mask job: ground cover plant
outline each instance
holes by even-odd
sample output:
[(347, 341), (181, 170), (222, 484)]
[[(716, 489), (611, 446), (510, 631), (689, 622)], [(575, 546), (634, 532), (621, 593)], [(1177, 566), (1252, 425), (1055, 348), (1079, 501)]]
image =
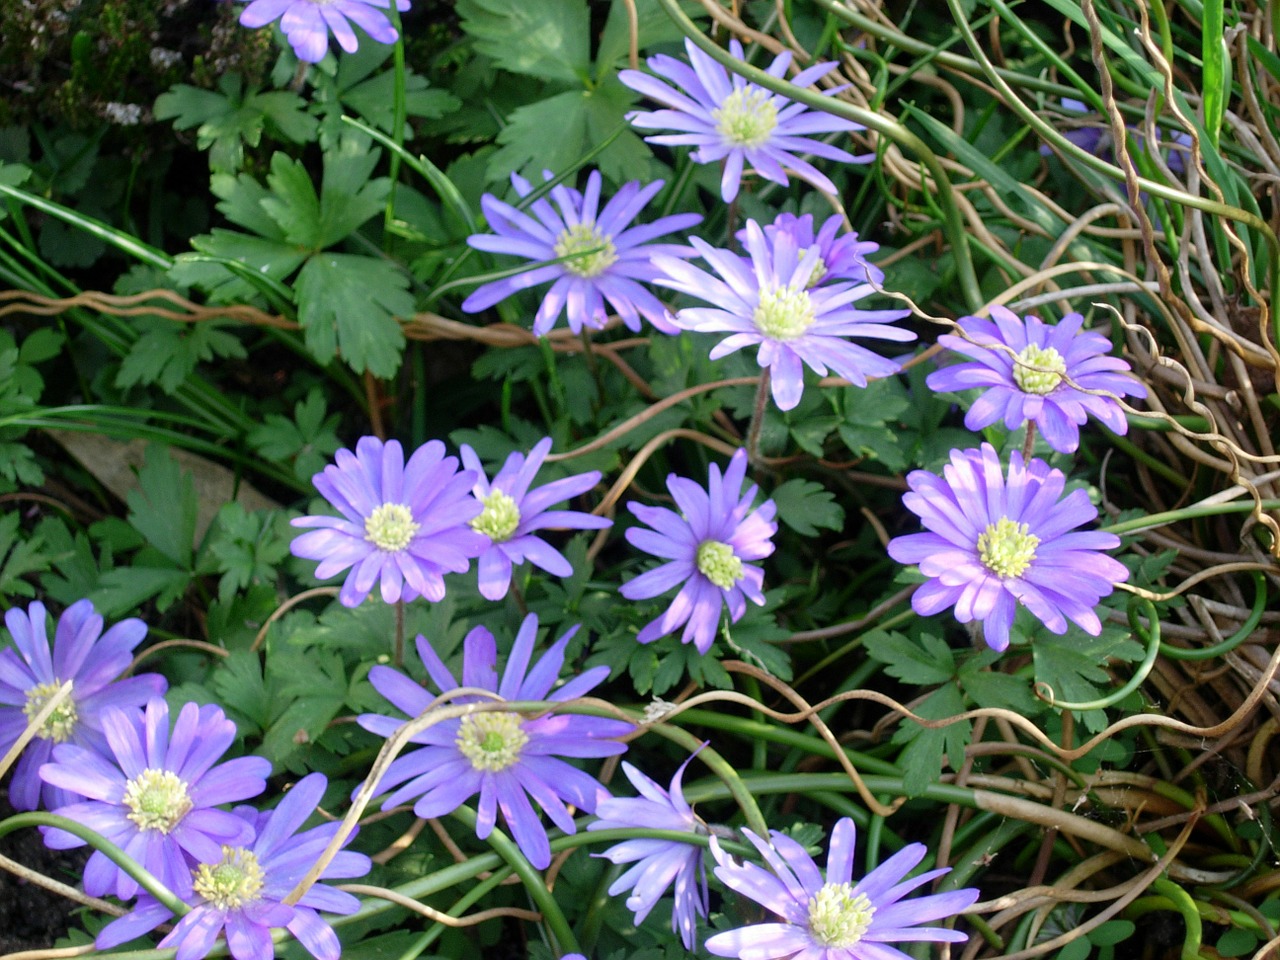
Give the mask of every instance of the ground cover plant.
[(1280, 58), (1269, 7), (1216, 1), (881, 4), (860, 0), (257, 0), (212, 4), (34, 0), (0, 7), (0, 604), (0, 844), (0, 958), (518, 958), (817, 960), (1269, 957), (1280, 947), (1280, 852), (1275, 839), (1279, 558), (1275, 286)]

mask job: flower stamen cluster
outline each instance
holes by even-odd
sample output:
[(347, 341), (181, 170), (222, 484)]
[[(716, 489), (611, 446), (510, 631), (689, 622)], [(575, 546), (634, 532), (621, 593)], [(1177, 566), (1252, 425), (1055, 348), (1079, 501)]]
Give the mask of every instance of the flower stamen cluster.
[(1067, 371), (1066, 361), (1060, 353), (1052, 347), (1042, 348), (1033, 344), (1029, 344), (1018, 353), (1013, 372), (1014, 380), (1024, 392), (1043, 396), (1049, 394), (1058, 387)]
[(1035, 559), (1040, 538), (1029, 532), (1028, 523), (1019, 523), (1007, 517), (1002, 517), (994, 523), (989, 525), (979, 536), (976, 544), (979, 558), (986, 567), (1002, 579), (1019, 577)]
[(612, 237), (602, 232), (592, 221), (568, 226), (560, 235), (553, 247), (556, 257), (564, 260), (563, 266), (572, 273), (585, 278), (593, 278), (599, 276), (619, 259)]
[[(74, 691), (74, 684), (72, 689), (45, 720), (37, 732), (37, 736), (42, 737), (54, 743), (62, 743), (69, 739), (75, 730), (78, 719), (78, 711), (72, 695)], [(26, 690), (26, 702), (22, 710), (29, 721), (36, 717), (63, 685), (56, 682), (50, 682), (32, 686)]]
[(522, 728), (522, 718), (519, 714), (502, 712), (485, 712), (462, 718), (455, 743), (460, 753), (469, 760), (473, 768), (478, 771), (501, 771), (516, 763), (529, 738)]
[(420, 525), (414, 521), (412, 511), (408, 506), (397, 503), (385, 503), (374, 509), (365, 522), (365, 539), (383, 551), (391, 553), (403, 550), (410, 544)]
[(846, 883), (825, 883), (808, 902), (808, 925), (810, 933), (816, 942), (828, 948), (850, 948), (857, 944), (870, 928), (876, 911), (865, 893), (852, 894), (852, 884)]
[(486, 495), (479, 497), (484, 506), (483, 512), (469, 522), (472, 529), (486, 536), (495, 543), (503, 543), (511, 539), (520, 523), (521, 517), (519, 507), (515, 499), (501, 490), (493, 489)]
[(743, 563), (729, 544), (713, 540), (707, 540), (700, 544), (695, 555), (695, 561), (699, 571), (718, 587), (728, 590), (743, 576)]
[(746, 86), (735, 90), (727, 96), (721, 105), (711, 113), (716, 129), (728, 142), (744, 148), (755, 148), (767, 143), (778, 124), (778, 112), (773, 102), (773, 95), (768, 91), (756, 86)]
[(762, 289), (758, 303), (752, 315), (752, 321), (759, 332), (770, 339), (782, 341), (793, 340), (805, 334), (817, 319), (812, 299), (807, 291), (789, 286)]
[(126, 816), (142, 830), (154, 830), (167, 835), (193, 807), (187, 784), (172, 771), (149, 768), (126, 782), (123, 803), (130, 811)]
[(222, 860), (215, 864), (201, 864), (197, 870), (193, 884), (193, 890), (216, 908), (222, 910), (238, 909), (258, 898), (264, 884), (264, 874), (256, 856), (252, 851), (243, 847), (232, 847), (224, 845), (222, 849)]

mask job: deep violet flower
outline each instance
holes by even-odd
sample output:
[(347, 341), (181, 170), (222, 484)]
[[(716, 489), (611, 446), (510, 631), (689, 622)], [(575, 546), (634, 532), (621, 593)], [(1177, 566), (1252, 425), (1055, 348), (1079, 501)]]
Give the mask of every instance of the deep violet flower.
[(760, 853), (770, 869), (749, 862), (735, 863), (712, 838), (711, 848), (718, 864), (714, 872), (726, 886), (755, 901), (780, 918), (778, 922), (760, 923), (716, 934), (705, 943), (712, 955), (757, 960), (910, 960), (906, 954), (892, 945), (905, 942), (964, 942), (968, 936), (952, 929), (923, 925), (953, 917), (977, 902), (979, 890), (968, 888), (906, 899), (907, 894), (949, 871), (945, 868), (928, 871), (907, 880), (907, 874), (921, 862), (927, 850), (921, 842), (907, 845), (855, 883), (852, 878), (856, 830), (851, 818), (839, 819), (832, 830), (825, 878), (804, 848), (792, 838), (772, 830), (769, 843), (744, 828), (743, 832)]
[[(327, 52), (330, 31), (345, 52), (354, 53), (358, 47), (357, 37), (348, 21), (354, 22), (374, 41), (385, 44), (395, 43), (399, 35), (387, 16), (376, 8), (390, 9), (390, 0), (253, 0), (242, 12), (239, 21), (243, 27), (257, 28), (279, 19), (281, 27), (299, 60), (312, 63), (321, 61)], [(409, 9), (409, 0), (397, 0), (396, 9), (402, 12)]]
[(132, 652), (145, 637), (147, 626), (138, 618), (125, 619), (103, 632), (104, 620), (88, 599), (75, 602), (58, 617), (51, 649), (48, 637), (46, 608), (39, 600), (32, 603), (26, 612), (14, 607), (5, 614), (5, 623), (13, 639), (13, 647), (0, 651), (0, 756), (7, 752), (27, 728), (29, 722), (67, 680), (73, 684), (70, 692), (27, 745), (16, 764), (9, 786), (9, 800), (16, 810), (35, 810), (42, 799), (47, 810), (68, 804), (81, 797), (40, 781), (39, 768), (50, 759), (55, 744), (70, 742), (89, 749), (103, 750), (107, 746), (102, 731), (102, 712), (106, 707), (133, 708), (142, 706), (150, 697), (163, 695), (167, 688), (165, 677), (152, 673), (118, 679), (132, 662)]
[(578, 511), (550, 511), (549, 507), (584, 493), (600, 482), (600, 471), (591, 471), (551, 482), (533, 490), (529, 489), (553, 443), (548, 437), (536, 444), (527, 457), (517, 452), (512, 452), (492, 482), (488, 481), (479, 458), (468, 444), (459, 446), (463, 466), (479, 475), (473, 493), (483, 506), (483, 512), (470, 521), (471, 528), (485, 537), (490, 543), (477, 559), (480, 592), (486, 599), (499, 600), (506, 595), (510, 586), (513, 566), (528, 562), (557, 577), (572, 576), (572, 567), (562, 554), (534, 533), (548, 528), (599, 529), (613, 525), (611, 520)]
[(645, 626), (638, 634), (639, 643), (648, 643), (683, 627), (682, 643), (692, 643), (705, 655), (716, 638), (722, 608), (727, 605), (731, 622), (737, 622), (745, 612), (747, 599), (758, 605), (764, 604), (762, 569), (750, 562), (766, 558), (775, 550), (771, 538), (777, 531), (775, 503), (769, 499), (753, 510), (752, 505), (758, 489), (754, 483), (743, 493), (747, 461), (746, 451), (739, 448), (722, 476), (717, 464), (710, 465), (707, 489), (690, 480), (670, 473), (666, 484), (680, 512), (628, 502), (629, 512), (653, 529), (629, 528), (624, 536), (633, 546), (668, 561), (622, 585), (619, 592), (627, 599), (650, 599), (678, 586), (679, 592), (663, 614)]
[[(812, 135), (865, 129), (861, 125), (821, 111), (814, 110), (750, 82), (726, 68), (686, 38), (687, 64), (667, 55), (655, 55), (646, 63), (663, 81), (636, 70), (623, 70), (618, 74), (620, 82), (666, 107), (652, 112), (635, 111), (627, 116), (633, 126), (648, 130), (673, 130), (678, 132), (645, 138), (650, 143), (696, 147), (691, 158), (699, 165), (724, 160), (721, 189), (723, 201), (730, 202), (738, 195), (744, 166), (749, 166), (766, 179), (787, 186), (787, 169), (816, 188), (832, 195), (838, 191), (830, 179), (798, 154), (807, 154), (839, 162), (857, 163), (872, 160), (872, 155), (855, 156)], [(807, 88), (840, 66), (833, 62), (816, 64), (800, 72), (790, 81), (799, 89)], [(792, 54), (785, 50), (775, 58), (765, 72), (777, 79), (784, 78), (791, 63)], [(743, 48), (736, 39), (728, 44), (732, 56), (743, 61)], [(828, 96), (838, 93), (843, 87), (821, 91)]]
[[(313, 772), (293, 786), (272, 812), (261, 814), (249, 807), (239, 807), (234, 812), (254, 828), (254, 837), (239, 846), (224, 846), (215, 860), (200, 863), (194, 870), (192, 910), (176, 922), (159, 947), (177, 947), (177, 960), (199, 960), (207, 955), (223, 930), (232, 956), (239, 960), (270, 960), (276, 954), (269, 930), (284, 927), (318, 960), (337, 960), (341, 952), (338, 937), (316, 911), (350, 915), (360, 907), (357, 897), (320, 883), (313, 884), (294, 906), (282, 903), (316, 862), (341, 825), (334, 821), (297, 833), (323, 796), (327, 782), (323, 774)], [(103, 951), (149, 932), (173, 916), (168, 909), (143, 892), (132, 912), (108, 924), (97, 936), (94, 946)], [(372, 866), (369, 856), (341, 849), (321, 874), (319, 879), (349, 879), (366, 875)]]
[[(762, 227), (766, 240), (773, 242), (777, 234), (785, 232), (791, 235), (801, 255), (811, 247), (818, 247), (818, 261), (808, 283), (810, 287), (842, 281), (882, 285), (885, 277), (884, 272), (865, 258), (879, 249), (879, 243), (861, 240), (855, 231), (840, 235), (843, 219), (839, 214), (829, 217), (815, 235), (813, 215), (809, 214), (799, 216), (789, 213), (781, 213), (772, 223)], [(745, 228), (736, 232), (737, 240), (745, 247), (748, 235)]]
[[(607, 890), (610, 896), (631, 890), (625, 905), (635, 913), (635, 925), (640, 925), (666, 890), (674, 884), (672, 930), (679, 933), (686, 950), (695, 951), (697, 918), (708, 916), (708, 895), (702, 846), (673, 840), (636, 838), (618, 843), (599, 855), (616, 864), (633, 863)], [(597, 820), (588, 825), (588, 830), (642, 828), (681, 831), (705, 836), (708, 830), (683, 797), (681, 780), (692, 755), (679, 766), (667, 790), (624, 760), (622, 770), (641, 796), (634, 798), (608, 798), (597, 806)]]
[[(218, 707), (186, 703), (170, 731), (168, 705), (156, 696), (141, 710), (104, 709), (102, 721), (109, 752), (101, 754), (68, 742), (54, 747), (53, 761), (40, 767), (40, 776), (48, 783), (87, 798), (53, 811), (91, 828), (118, 846), (185, 900), (192, 892), (192, 864), (217, 861), (222, 845), (240, 845), (251, 839), (252, 829), (242, 818), (214, 807), (260, 795), (271, 769), (270, 761), (254, 755), (217, 763), (236, 737), (236, 727)], [(94, 897), (112, 893), (126, 901), (138, 891), (137, 883), (97, 850), (87, 861), (83, 877), (85, 891)], [(85, 841), (63, 830), (47, 829), (45, 843), (54, 850), (85, 846)]]
[[(472, 248), (543, 262), (525, 272), (480, 286), (462, 302), (462, 310), (476, 313), (522, 290), (554, 280), (534, 317), (533, 332), (541, 337), (550, 331), (563, 311), (572, 332), (602, 327), (607, 319), (606, 300), (630, 330), (640, 331), (642, 315), (663, 332), (675, 333), (666, 319), (666, 307), (643, 285), (659, 275), (649, 260), (655, 253), (676, 257), (692, 255), (690, 248), (676, 244), (652, 244), (651, 240), (698, 224), (702, 218), (696, 214), (675, 214), (644, 225), (629, 226), (664, 184), (660, 179), (642, 188), (638, 180), (627, 183), (600, 209), (602, 175), (592, 170), (584, 193), (559, 184), (549, 192), (554, 206), (543, 197), (530, 204), (532, 216), (486, 193), (480, 202), (493, 233), (474, 235), (467, 239)], [(512, 183), (519, 197), (527, 197), (533, 188), (522, 177), (512, 174)]]
[[(575, 833), (575, 822), (565, 803), (591, 814), (609, 793), (598, 781), (558, 757), (597, 758), (623, 753), (627, 747), (615, 739), (635, 729), (628, 722), (573, 714), (548, 714), (534, 719), (512, 712), (492, 711), (440, 722), (411, 738), (423, 746), (392, 761), (380, 785), (394, 790), (383, 803), (383, 810), (416, 798), (414, 813), (421, 818), (443, 817), (479, 792), (477, 835), (483, 840), (492, 832), (499, 811), (524, 855), (540, 870), (548, 866), (551, 859), (548, 837), (530, 798), (567, 834)], [(565, 702), (583, 696), (608, 676), (607, 665), (594, 668), (552, 690), (564, 664), (565, 648), (578, 627), (571, 628), (529, 669), (539, 621), (532, 613), (524, 619), (499, 682), (495, 638), (485, 627), (475, 627), (464, 640), (462, 686), (491, 690), (506, 700)], [(393, 668), (375, 665), (368, 677), (380, 694), (410, 717), (418, 717), (437, 697)], [(417, 650), (436, 689), (443, 695), (461, 686), (422, 635), (417, 636)], [(393, 734), (405, 721), (367, 713), (357, 719), (362, 727), (384, 738)], [(450, 700), (451, 704), (492, 702), (471, 696)]]
[(757, 362), (771, 371), (771, 393), (780, 410), (791, 410), (799, 403), (803, 390), (803, 365), (807, 365), (823, 376), (830, 370), (859, 386), (865, 386), (868, 377), (883, 377), (899, 371), (900, 365), (846, 339), (851, 336), (904, 342), (914, 340), (917, 335), (892, 323), (908, 315), (908, 310), (863, 310), (852, 306), (853, 302), (876, 292), (869, 284), (810, 285), (819, 260), (817, 247), (800, 248), (792, 231), (778, 231), (768, 238), (754, 220), (746, 221), (747, 259), (693, 237), (691, 242), (719, 277), (675, 258), (655, 257), (655, 263), (665, 275), (655, 282), (716, 305), (681, 309), (674, 317), (675, 326), (697, 332), (730, 334), (712, 349), (709, 357), (714, 360), (748, 346), (758, 345)]
[(991, 306), (991, 320), (966, 315), (957, 322), (964, 336), (940, 335), (938, 342), (971, 360), (940, 368), (929, 375), (925, 383), (935, 391), (959, 391), (971, 388), (989, 388), (970, 406), (964, 425), (975, 432), (1001, 419), (1010, 431), (1030, 420), (1036, 423), (1049, 446), (1060, 452), (1073, 453), (1079, 445), (1079, 428), (1091, 413), (1114, 433), (1124, 435), (1128, 426), (1124, 413), (1115, 398), (1085, 391), (1107, 391), (1118, 396), (1146, 397), (1146, 387), (1131, 374), (1128, 362), (1109, 355), (1113, 344), (1100, 333), (1082, 330), (1083, 316), (1070, 312), (1055, 327), (1032, 315), (1022, 319), (1003, 306)]
[(902, 497), (906, 507), (921, 518), (928, 532), (896, 537), (888, 545), (888, 554), (903, 564), (916, 564), (929, 580), (914, 592), (912, 606), (918, 614), (929, 616), (953, 605), (959, 622), (982, 621), (985, 643), (998, 652), (1007, 648), (1018, 603), (1025, 606), (1055, 634), (1065, 634), (1068, 619), (1095, 637), (1102, 629), (1094, 607), (1129, 575), (1126, 566), (1101, 552), (1119, 546), (1121, 540), (1110, 532), (1074, 530), (1098, 516), (1085, 491), (1077, 488), (1064, 498), (1065, 475), (1038, 458), (1025, 465), (1019, 452), (1011, 451), (1007, 482), (996, 450), (988, 443), (979, 450), (953, 450), (942, 477), (920, 469), (907, 475), (910, 491)]
[(358, 441), (355, 455), (345, 449), (337, 451), (334, 463), (312, 477), (315, 487), (343, 516), (307, 516), (293, 519), (293, 526), (321, 528), (294, 538), (290, 549), (296, 556), (321, 561), (315, 576), (324, 580), (350, 568), (338, 598), (347, 607), (360, 605), (380, 577), (383, 602), (411, 601), (421, 595), (434, 602), (444, 599), (444, 572), (466, 572), (471, 558), (486, 549), (487, 541), (466, 523), (484, 509), (469, 493), (478, 478), (472, 471), (458, 471), (458, 458), (445, 456), (445, 445), (436, 439), (416, 449), (406, 465), (399, 441), (364, 437)]

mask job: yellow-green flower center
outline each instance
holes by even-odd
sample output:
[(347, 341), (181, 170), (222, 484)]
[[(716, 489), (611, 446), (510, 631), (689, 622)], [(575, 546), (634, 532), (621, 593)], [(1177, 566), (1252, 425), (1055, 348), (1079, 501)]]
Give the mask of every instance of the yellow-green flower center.
[(1020, 577), (1035, 558), (1040, 539), (1030, 532), (1027, 523), (1018, 523), (1007, 517), (1003, 517), (995, 523), (988, 526), (978, 539), (977, 548), (980, 560), (992, 573), (1004, 579)]
[(811, 289), (819, 284), (825, 276), (827, 272), (827, 267), (823, 259), (819, 255), (816, 259), (814, 268), (807, 283), (806, 288)]
[(222, 849), (222, 860), (215, 864), (201, 864), (195, 874), (193, 884), (194, 891), (219, 910), (237, 909), (256, 900), (264, 884), (264, 875), (254, 853), (243, 847), (234, 848), (224, 845)]
[(805, 290), (797, 290), (789, 286), (761, 289), (758, 304), (753, 313), (752, 322), (759, 332), (771, 339), (781, 341), (794, 339), (803, 335), (815, 322), (816, 316), (810, 296)]
[(560, 234), (553, 248), (558, 258), (567, 258), (563, 264), (566, 270), (579, 276), (588, 278), (598, 276), (619, 259), (611, 237), (605, 234), (592, 222), (584, 222), (568, 228)]
[(760, 146), (767, 142), (777, 126), (777, 110), (772, 101), (773, 95), (764, 89), (753, 86), (745, 86), (733, 91), (712, 114), (718, 133), (729, 143), (740, 147), (751, 148)]
[(513, 535), (519, 524), (521, 517), (517, 503), (513, 498), (501, 490), (493, 489), (487, 496), (480, 498), (484, 506), (482, 513), (468, 522), (473, 530), (486, 536), (496, 543), (506, 542)]
[(701, 543), (697, 549), (695, 561), (699, 571), (714, 584), (722, 589), (729, 589), (741, 578), (743, 569), (742, 561), (737, 557), (730, 545), (718, 541), (708, 540)]
[(380, 549), (387, 552), (397, 552), (405, 549), (412, 540), (420, 525), (414, 521), (409, 507), (403, 504), (387, 503), (379, 506), (367, 517), (365, 524), (365, 539)]
[[(77, 708), (71, 692), (63, 699), (46, 719), (37, 732), (37, 736), (58, 743), (64, 742), (70, 738), (74, 731), (78, 720)], [(29, 721), (39, 713), (60, 688), (61, 684), (55, 681), (30, 687), (25, 691), (26, 701), (23, 712)]]
[(808, 902), (808, 925), (810, 934), (816, 942), (828, 948), (839, 949), (851, 948), (861, 940), (871, 925), (875, 911), (867, 896), (861, 893), (854, 897), (850, 883), (827, 883)]
[(520, 752), (529, 739), (522, 727), (522, 718), (519, 714), (499, 712), (487, 712), (467, 716), (462, 719), (455, 743), (460, 752), (470, 761), (474, 769), (482, 771), (502, 771), (519, 760)]
[(123, 801), (130, 811), (126, 816), (142, 830), (156, 830), (163, 834), (168, 834), (194, 805), (189, 796), (186, 783), (171, 771), (148, 768), (126, 783)]
[(1055, 348), (1041, 348), (1034, 345), (1028, 345), (1017, 356), (1013, 370), (1013, 378), (1022, 392), (1039, 395), (1047, 395), (1060, 384), (1067, 369), (1065, 359)]

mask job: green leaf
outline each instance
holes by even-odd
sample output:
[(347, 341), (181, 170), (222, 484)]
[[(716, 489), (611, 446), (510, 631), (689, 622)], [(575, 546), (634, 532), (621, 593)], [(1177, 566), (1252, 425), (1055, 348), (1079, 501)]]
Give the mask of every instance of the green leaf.
[(1217, 953), (1221, 956), (1227, 958), (1244, 956), (1254, 953), (1259, 943), (1259, 938), (1250, 931), (1238, 928), (1230, 928), (1225, 931), (1216, 944)]
[(269, 127), (278, 136), (296, 143), (310, 142), (315, 136), (318, 121), (306, 112), (306, 102), (296, 94), (285, 91), (258, 93), (253, 87), (245, 96), (240, 77), (233, 73), (223, 75), (217, 92), (180, 84), (158, 97), (153, 110), (158, 120), (173, 119), (175, 128), (180, 130), (197, 127), (197, 147), (209, 151), (210, 169), (215, 172), (232, 172), (243, 167), (245, 145), (257, 147), (264, 130)]
[[(926, 728), (909, 719), (903, 719), (891, 742), (907, 744), (897, 760), (904, 773), (903, 787), (908, 795), (917, 796), (939, 780), (944, 759), (948, 757), (953, 769), (959, 769), (972, 734), (972, 723), (967, 719), (936, 728)], [(966, 709), (961, 693), (955, 684), (948, 683), (936, 690), (914, 707), (914, 712), (923, 719), (938, 720), (956, 716)]]
[[(202, 254), (239, 263), (271, 281), (281, 281), (306, 260), (307, 252), (274, 240), (261, 238), (216, 227), (210, 234), (198, 236), (192, 239), (192, 246)], [(257, 298), (258, 289), (231, 271), (224, 264), (208, 261), (198, 256), (180, 255), (167, 275), (176, 285), (197, 287), (206, 291), (213, 303), (238, 303)]]
[(296, 280), (298, 319), (303, 328), (308, 349), (323, 363), (339, 351), (346, 363), (356, 372), (368, 371), (381, 378), (392, 377), (399, 366), (404, 346), (404, 334), (395, 317), (411, 317), (415, 309), (414, 299), (407, 291), (408, 279), (393, 263), (361, 255), (322, 253), (309, 258)]
[[(595, 70), (597, 79), (602, 79), (606, 73), (626, 66), (630, 45), (630, 17), (627, 0), (611, 0), (608, 18), (597, 49)], [(673, 19), (668, 16), (658, 0), (634, 0), (638, 30), (637, 46), (641, 52), (658, 44), (680, 41), (683, 35)]]
[(464, 30), (474, 38), (476, 49), (492, 59), (502, 68), (510, 72), (552, 81), (581, 82), (588, 74), (590, 63), (589, 38), (590, 11), (585, 0), (459, 0), (456, 7)]
[(143, 537), (147, 544), (185, 571), (192, 571), (197, 510), (196, 492), (191, 474), (181, 470), (163, 445), (153, 444), (147, 448), (145, 462), (138, 472), (139, 488), (130, 491), (126, 498), (129, 508), (128, 521)]
[(582, 154), (588, 128), (585, 91), (578, 90), (557, 94), (547, 99), (524, 105), (512, 112), (497, 139), (501, 149), (490, 158), (486, 168), (486, 176), (489, 181), (505, 180), (511, 173), (525, 169), (561, 171), (572, 168)]
[(364, 223), (381, 212), (390, 187), (387, 177), (370, 181), (369, 176), (378, 160), (378, 153), (364, 148), (355, 136), (341, 142), (340, 146), (325, 153), (321, 192), (318, 198), (310, 174), (302, 163), (280, 153), (273, 155), (270, 174), (267, 179), (272, 194), (260, 200), (260, 205), (282, 230), (286, 241), (313, 251), (323, 250), (345, 239)]
[(184, 570), (168, 567), (156, 567), (136, 563), (127, 567), (119, 567), (102, 574), (98, 587), (91, 595), (94, 604), (104, 616), (121, 616), (154, 598), (158, 609), (163, 611), (183, 596), (191, 580), (191, 574)]
[(276, 567), (289, 553), (288, 544), (276, 535), (271, 511), (250, 513), (238, 501), (221, 506), (209, 535), (208, 550), (215, 560), (217, 572), (221, 573), (218, 595), (221, 602), (228, 603), (236, 592), (244, 590), (256, 582), (273, 582), (276, 575)]
[[(394, 95), (395, 73), (387, 70), (341, 93), (341, 100), (370, 124), (384, 131), (392, 131), (394, 117)], [(461, 101), (445, 90), (428, 89), (428, 80), (408, 70), (405, 80), (405, 104), (407, 116), (434, 120), (453, 112), (461, 106)]]
[(22, 579), (29, 574), (48, 571), (52, 559), (43, 552), (43, 538), (38, 534), (23, 538), (19, 536), (20, 516), (15, 511), (0, 515), (0, 596), (35, 597), (35, 590), (32, 584)]
[(292, 463), (295, 474), (305, 481), (324, 468), (330, 458), (341, 446), (336, 432), (340, 419), (338, 413), (326, 417), (327, 409), (323, 391), (318, 387), (312, 387), (306, 398), (295, 405), (293, 420), (279, 414), (267, 414), (263, 422), (248, 433), (247, 440), (263, 458), (280, 463)]
[(816, 536), (819, 528), (841, 531), (844, 525), (844, 510), (835, 500), (834, 495), (819, 483), (801, 478), (794, 478), (783, 483), (772, 491), (771, 498), (776, 505), (778, 518), (789, 527), (802, 536)]
[[(1104, 623), (1100, 636), (1092, 637), (1073, 624), (1064, 635), (1059, 636), (1046, 630), (1037, 631), (1032, 642), (1036, 682), (1047, 685), (1056, 701), (1085, 702), (1101, 698), (1113, 682), (1104, 666), (1111, 658), (1129, 662), (1141, 660), (1145, 653), (1143, 645), (1133, 639), (1128, 630), (1121, 626)], [(1096, 732), (1104, 728), (1107, 722), (1105, 710), (1081, 711), (1078, 715), (1089, 730)]]
[(242, 735), (255, 735), (267, 727), (271, 720), (274, 710), (272, 698), (267, 689), (258, 654), (247, 650), (238, 650), (221, 660), (213, 672), (209, 682), (219, 696), (221, 704), (231, 713)]
[(864, 641), (866, 651), (874, 659), (886, 665), (886, 672), (909, 684), (930, 685), (945, 683), (956, 677), (956, 666), (954, 653), (942, 639), (923, 633), (917, 642), (900, 633), (876, 630), (866, 635)]
[(216, 357), (243, 358), (247, 356), (244, 346), (236, 336), (225, 331), (226, 321), (215, 320), (186, 324), (160, 318), (140, 317), (136, 322), (144, 332), (130, 347), (117, 373), (116, 386), (126, 388), (139, 384), (157, 383), (166, 393), (174, 394), (194, 371), (198, 363), (212, 360)]
[(284, 765), (290, 756), (319, 737), (345, 704), (348, 684), (341, 658), (337, 654), (317, 651), (287, 650), (273, 653), (267, 663), (268, 688), (274, 703), (283, 707), (266, 731), (259, 751), (276, 765)]

